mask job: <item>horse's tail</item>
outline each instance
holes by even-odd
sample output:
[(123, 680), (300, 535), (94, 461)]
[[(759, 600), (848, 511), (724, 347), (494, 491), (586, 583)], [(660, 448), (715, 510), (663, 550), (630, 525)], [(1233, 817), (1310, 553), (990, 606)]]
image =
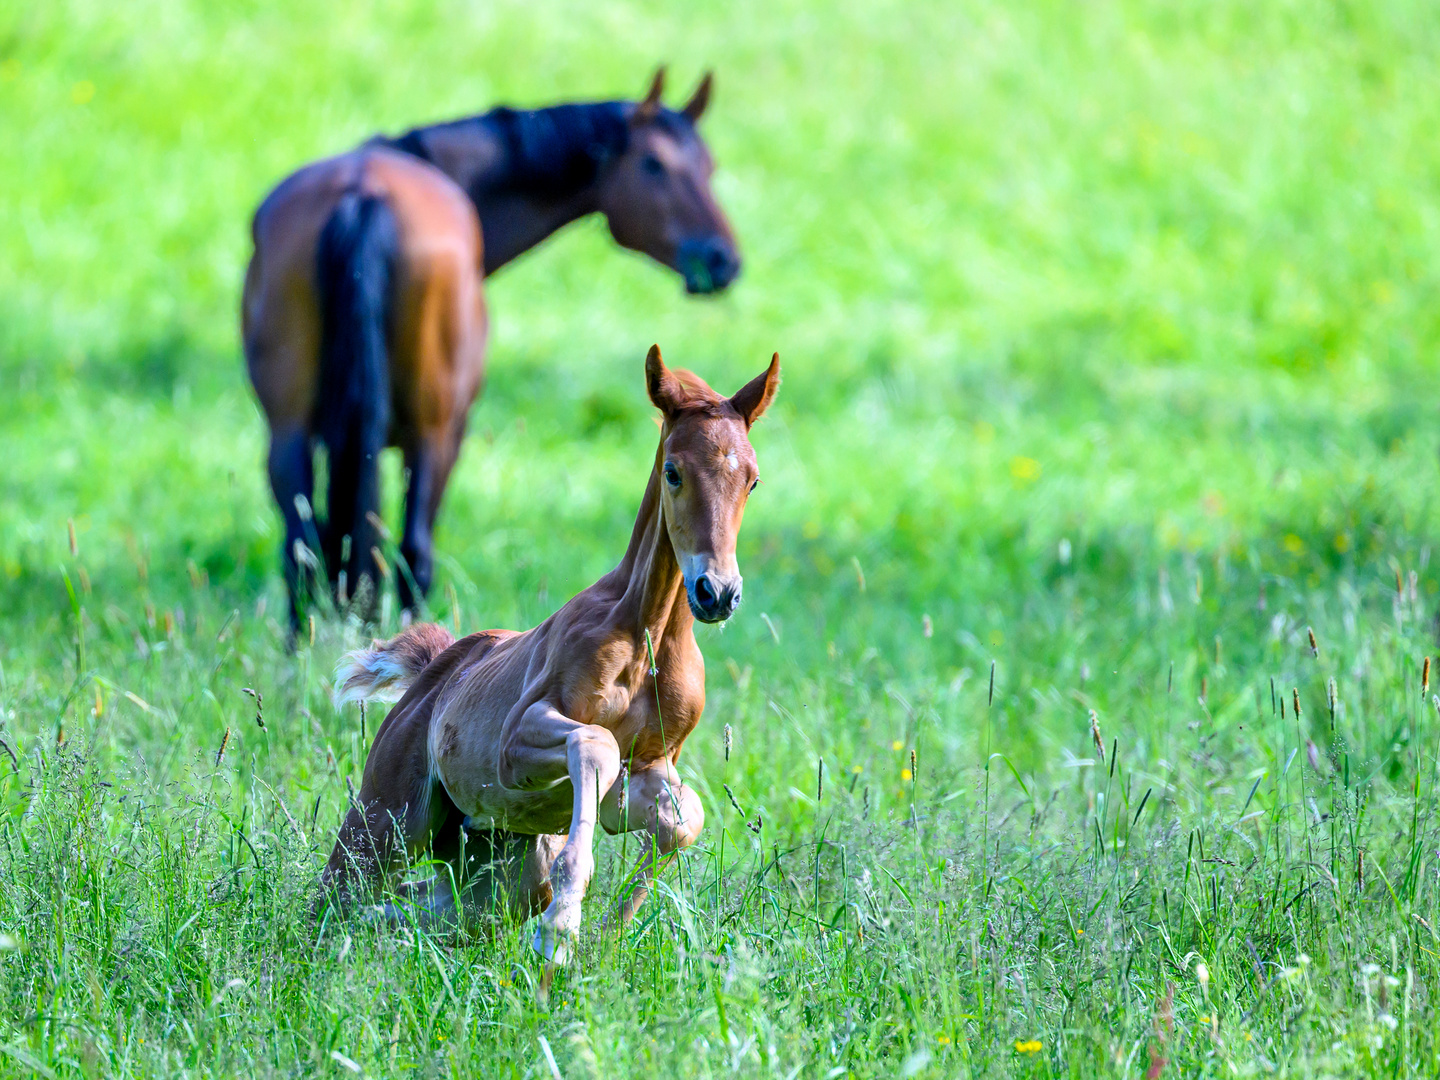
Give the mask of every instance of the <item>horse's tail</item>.
[[(377, 582), (378, 551), (379, 457), (388, 439), (391, 399), (388, 349), (392, 316), (392, 284), (399, 246), (399, 230), (393, 210), (382, 197), (351, 190), (343, 194), (321, 231), (317, 253), (317, 274), (322, 313), (320, 381), (315, 429), (328, 452), (330, 483), (326, 554), (332, 576), (348, 569), (352, 593), (364, 575)], [(351, 538), (347, 559), (342, 538)]]
[(335, 671), (333, 699), (337, 708), (346, 702), (373, 699), (397, 701), (413, 681), (429, 664), (456, 640), (449, 630), (439, 624), (417, 623), (387, 641), (375, 641), (370, 649), (357, 650), (344, 656)]

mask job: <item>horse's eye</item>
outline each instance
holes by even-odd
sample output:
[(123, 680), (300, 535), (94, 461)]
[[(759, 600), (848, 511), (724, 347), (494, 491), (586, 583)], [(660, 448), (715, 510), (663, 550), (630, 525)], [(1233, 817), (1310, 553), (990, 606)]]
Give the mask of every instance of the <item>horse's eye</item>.
[(756, 478), (751, 484), (748, 491), (753, 492), (756, 488), (760, 482), (759, 478)]
[(665, 171), (663, 164), (657, 156), (651, 152), (642, 157), (641, 166), (644, 172), (653, 177), (659, 177), (663, 175)]
[(678, 488), (681, 483), (681, 479), (679, 471), (673, 463), (666, 462), (663, 469), (665, 480), (672, 488)]

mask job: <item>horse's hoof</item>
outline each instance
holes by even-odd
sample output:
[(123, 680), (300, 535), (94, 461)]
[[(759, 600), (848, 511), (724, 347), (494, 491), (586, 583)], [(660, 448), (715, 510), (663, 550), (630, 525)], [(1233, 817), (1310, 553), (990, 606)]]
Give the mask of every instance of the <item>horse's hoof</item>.
[(553, 928), (546, 926), (542, 923), (536, 930), (531, 946), (547, 964), (547, 970), (552, 966), (563, 966), (568, 963), (570, 951), (569, 935), (558, 932)]

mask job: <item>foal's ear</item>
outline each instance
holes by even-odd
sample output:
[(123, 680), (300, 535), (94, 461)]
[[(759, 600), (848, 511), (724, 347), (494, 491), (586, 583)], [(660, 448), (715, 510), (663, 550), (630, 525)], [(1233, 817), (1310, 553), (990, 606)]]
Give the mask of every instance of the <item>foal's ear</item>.
[(776, 351), (766, 371), (742, 387), (730, 400), (731, 405), (746, 423), (747, 429), (753, 425), (767, 409), (773, 400), (780, 385), (780, 367), (778, 353)]
[(660, 65), (653, 76), (650, 87), (645, 98), (638, 104), (632, 116), (632, 125), (639, 126), (649, 122), (657, 116), (661, 107), (661, 96), (663, 92), (666, 70), (665, 65)]
[(645, 364), (647, 388), (651, 401), (667, 417), (671, 416), (681, 405), (685, 399), (684, 388), (679, 378), (667, 368), (663, 361), (658, 345), (652, 345), (647, 355)]
[(707, 108), (712, 88), (713, 78), (713, 73), (707, 70), (688, 103), (683, 107), (682, 112), (693, 125), (697, 123)]

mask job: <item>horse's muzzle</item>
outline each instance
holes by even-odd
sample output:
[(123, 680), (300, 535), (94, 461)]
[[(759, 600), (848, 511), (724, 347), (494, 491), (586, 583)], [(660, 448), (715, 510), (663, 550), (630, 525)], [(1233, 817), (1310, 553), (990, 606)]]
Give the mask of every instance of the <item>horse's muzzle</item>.
[(691, 294), (708, 294), (722, 291), (731, 284), (740, 272), (741, 262), (733, 244), (723, 237), (715, 236), (704, 239), (687, 241), (679, 247), (677, 265), (684, 278), (687, 292)]
[(687, 598), (693, 615), (702, 622), (711, 623), (723, 622), (731, 617), (742, 600), (743, 581), (738, 576), (731, 582), (723, 582), (708, 573), (699, 575), (687, 590)]

